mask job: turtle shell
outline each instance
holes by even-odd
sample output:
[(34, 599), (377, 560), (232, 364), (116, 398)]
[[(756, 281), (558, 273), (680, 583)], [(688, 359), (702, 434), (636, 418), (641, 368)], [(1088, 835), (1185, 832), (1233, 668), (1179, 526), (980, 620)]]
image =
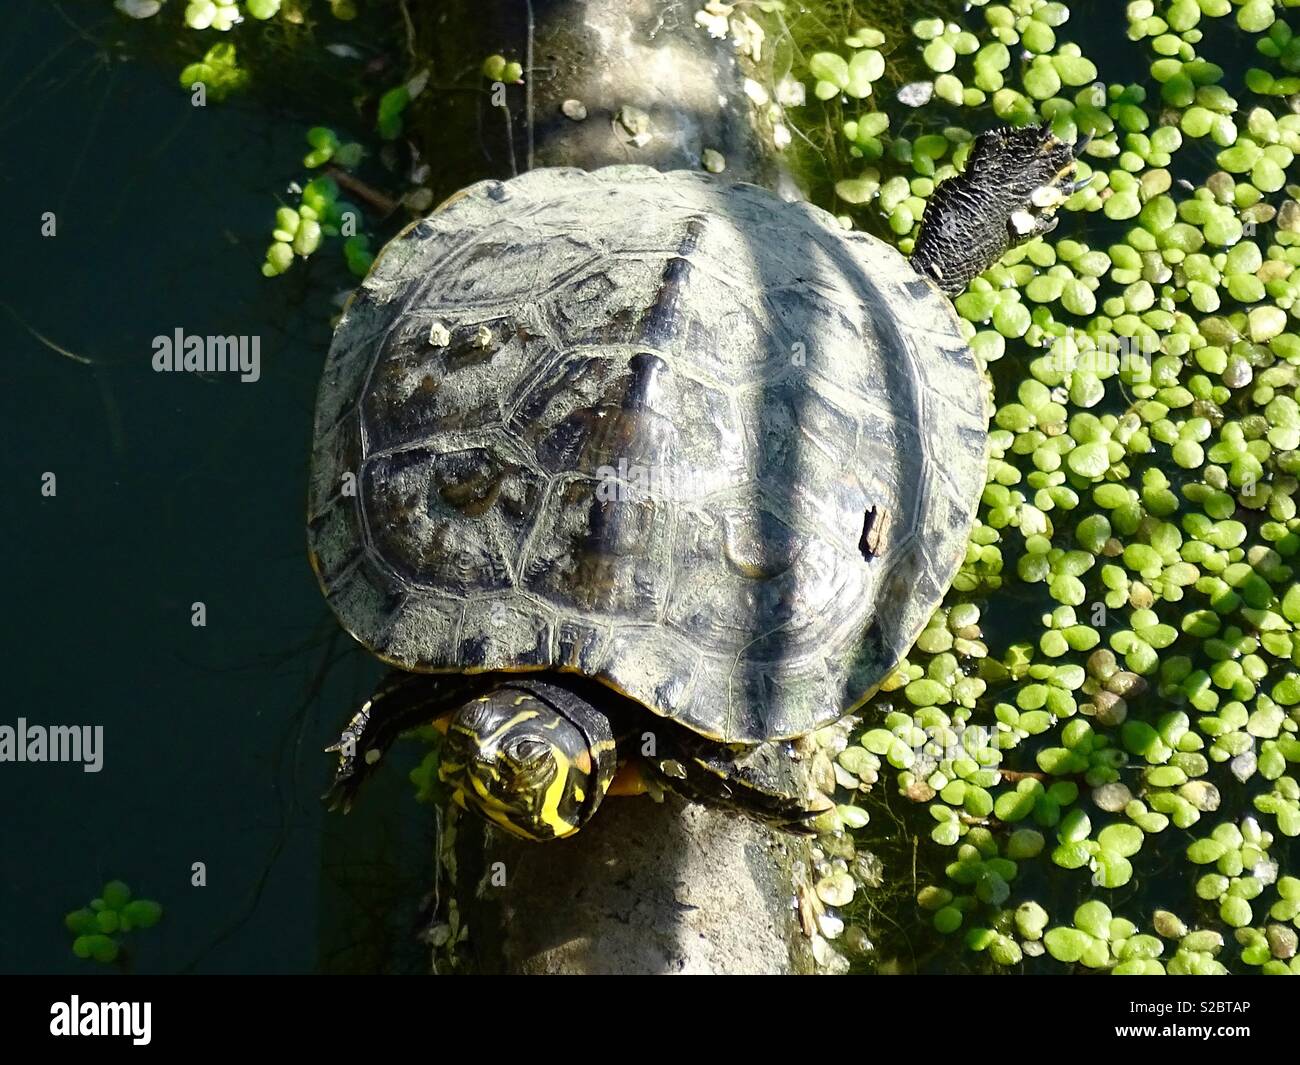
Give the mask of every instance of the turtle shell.
[(839, 718), (867, 698), (904, 655), (940, 601), (959, 564), (986, 475), (987, 423), (983, 378), (949, 304), (895, 249), (867, 235), (846, 232), (824, 211), (702, 174), (624, 166), (595, 171), (547, 169), (474, 185), (388, 244), (342, 317), (327, 360), (318, 398), (309, 511), (309, 552), (324, 593), (347, 631), (386, 661), (413, 672), (562, 669), (590, 676), (706, 736), (738, 744), (797, 736)]

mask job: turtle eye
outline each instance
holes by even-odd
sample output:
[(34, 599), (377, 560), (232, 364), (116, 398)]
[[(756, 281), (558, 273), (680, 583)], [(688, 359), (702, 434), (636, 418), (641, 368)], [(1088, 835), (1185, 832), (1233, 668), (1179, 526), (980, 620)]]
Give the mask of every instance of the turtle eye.
[(550, 754), (550, 745), (537, 739), (523, 738), (513, 742), (507, 749), (506, 753), (510, 759), (525, 769), (531, 769), (540, 765)]

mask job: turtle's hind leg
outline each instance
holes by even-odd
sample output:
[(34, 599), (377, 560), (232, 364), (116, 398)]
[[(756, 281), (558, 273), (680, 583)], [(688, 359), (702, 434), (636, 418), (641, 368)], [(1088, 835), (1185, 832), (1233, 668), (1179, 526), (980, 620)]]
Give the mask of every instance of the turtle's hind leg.
[(831, 804), (810, 787), (803, 764), (787, 754), (784, 743), (774, 742), (739, 750), (700, 737), (684, 736), (659, 744), (655, 755), (642, 758), (639, 770), (657, 784), (693, 802), (730, 809), (792, 833), (810, 835), (816, 832), (809, 823)]

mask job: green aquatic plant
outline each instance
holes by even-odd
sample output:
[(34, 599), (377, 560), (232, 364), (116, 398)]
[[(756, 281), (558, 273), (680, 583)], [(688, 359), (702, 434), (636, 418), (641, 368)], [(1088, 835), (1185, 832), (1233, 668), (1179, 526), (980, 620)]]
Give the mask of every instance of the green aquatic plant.
[(186, 66), (181, 73), (178, 83), (188, 91), (201, 84), (210, 100), (220, 101), (245, 87), (249, 79), (249, 72), (238, 65), (235, 46), (231, 43), (221, 42), (210, 47), (201, 60)]
[(517, 61), (509, 60), (498, 54), (494, 54), (485, 59), (481, 68), (484, 77), (493, 82), (501, 82), (505, 84), (517, 84), (522, 83), (524, 70), (522, 65)]
[(1245, 818), (1239, 826), (1229, 821), (1218, 825), (1209, 836), (1196, 840), (1187, 847), (1187, 860), (1199, 866), (1214, 866), (1214, 871), (1203, 874), (1196, 882), (1195, 890), (1198, 897), (1218, 904), (1220, 919), (1233, 929), (1248, 926), (1254, 918), (1250, 903), (1263, 893), (1266, 882), (1276, 878), (1276, 866), (1268, 861), (1268, 850), (1273, 841), (1272, 833), (1264, 832), (1253, 818)]
[[(273, 18), (285, 8), (295, 21), (303, 21), (305, 6), (310, 0), (177, 0), (175, 7), (180, 9), (183, 25), (194, 30), (213, 30), (228, 32), (244, 19), (245, 15), (254, 20), (265, 21)], [(114, 0), (114, 8), (124, 15), (134, 19), (147, 19), (158, 15), (165, 7), (167, 0)], [(326, 0), (334, 18), (346, 21), (357, 17), (356, 0)]]
[(262, 271), (265, 276), (272, 277), (285, 273), (298, 258), (306, 259), (317, 251), (326, 237), (343, 237), (342, 248), (350, 271), (356, 276), (365, 276), (373, 260), (368, 236), (359, 230), (361, 214), (358, 208), (340, 197), (340, 190), (336, 181), (327, 176), (312, 180), (302, 190), (300, 202), (297, 207), (281, 206), (276, 212), (272, 243), (267, 251)]
[[(194, 30), (204, 30), (211, 29), (223, 32), (229, 31), (243, 19), (245, 15), (257, 20), (268, 20), (280, 12), (282, 0), (205, 0), (187, 0), (183, 7), (182, 18), (185, 26)], [(150, 18), (158, 14), (163, 8), (166, 0), (115, 0), (114, 7), (123, 14), (136, 19)]]
[(380, 97), (377, 112), (376, 129), (383, 140), (393, 140), (400, 135), (404, 127), (403, 114), (413, 98), (407, 85), (403, 84), (391, 88)]
[(134, 931), (153, 927), (162, 918), (162, 906), (153, 900), (133, 898), (130, 888), (121, 881), (115, 880), (107, 883), (98, 897), (92, 899), (87, 907), (70, 912), (65, 918), (65, 926), (74, 937), (72, 948), (77, 957), (107, 964), (118, 962), (122, 956), (125, 943), (124, 937)]
[(1083, 904), (1074, 911), (1072, 924), (1052, 927), (1043, 934), (1043, 944), (1051, 957), (1068, 964), (1078, 964), (1091, 969), (1113, 968), (1119, 965), (1131, 966), (1143, 974), (1159, 972), (1164, 968), (1155, 961), (1163, 951), (1163, 944), (1154, 936), (1138, 934), (1136, 925), (1124, 918), (1115, 916), (1105, 903), (1094, 900)]
[[(210, 31), (237, 36), (236, 28), (245, 23), (255, 26), (275, 19), (283, 23), (302, 24), (307, 21), (312, 0), (175, 0), (169, 7), (166, 0), (114, 0), (113, 6), (121, 14), (134, 20), (148, 20), (170, 11), (181, 27), (207, 35)], [(251, 80), (251, 72), (236, 66), (234, 43), (228, 41), (210, 46), (201, 60), (187, 64), (180, 75), (180, 86), (191, 91), (199, 82), (205, 86), (209, 98), (219, 102), (234, 92), (245, 88)], [(333, 17), (342, 21), (353, 19), (357, 14), (355, 0), (325, 0)]]
[(337, 165), (347, 169), (355, 168), (361, 161), (364, 156), (364, 147), (356, 142), (343, 143), (334, 131), (325, 127), (315, 127), (307, 132), (307, 140), (311, 149), (304, 158), (303, 165), (311, 170), (332, 161)]
[(442, 734), (430, 724), (403, 734), (403, 738), (416, 741), (424, 753), (420, 763), (408, 773), (408, 778), (415, 790), (415, 796), (418, 801), (440, 806), (447, 800), (446, 791), (437, 773), (441, 755)]
[[(220, 31), (228, 31), (243, 18), (243, 14), (237, 0), (189, 0), (184, 13), (185, 24), (192, 29), (201, 30), (210, 28)], [(272, 17), (279, 9), (279, 0), (246, 0), (245, 9), (255, 18), (264, 19)]]
[[(885, 62), (881, 53), (872, 47), (864, 47), (851, 52), (848, 58), (832, 52), (818, 52), (809, 59), (809, 71), (815, 79), (814, 94), (818, 99), (827, 100), (842, 94), (858, 99), (866, 98), (872, 94), (872, 85), (884, 74)], [(860, 31), (857, 38), (861, 41), (866, 33), (872, 33), (875, 40), (875, 31)]]

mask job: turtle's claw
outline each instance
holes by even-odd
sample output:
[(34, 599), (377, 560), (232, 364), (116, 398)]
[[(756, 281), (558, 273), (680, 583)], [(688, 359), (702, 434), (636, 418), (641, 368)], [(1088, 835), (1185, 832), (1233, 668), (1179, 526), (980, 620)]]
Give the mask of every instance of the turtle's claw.
[(1029, 197), (1029, 208), (1050, 211), (1059, 207), (1075, 193), (1089, 186), (1094, 178), (1092, 174), (1070, 181), (1076, 171), (1076, 164), (1072, 161), (1052, 178), (1052, 180), (1033, 189)]
[(328, 812), (340, 811), (345, 814), (350, 813), (353, 799), (357, 784), (350, 770), (346, 771), (340, 769), (336, 774), (328, 790), (320, 798), (325, 804)]

